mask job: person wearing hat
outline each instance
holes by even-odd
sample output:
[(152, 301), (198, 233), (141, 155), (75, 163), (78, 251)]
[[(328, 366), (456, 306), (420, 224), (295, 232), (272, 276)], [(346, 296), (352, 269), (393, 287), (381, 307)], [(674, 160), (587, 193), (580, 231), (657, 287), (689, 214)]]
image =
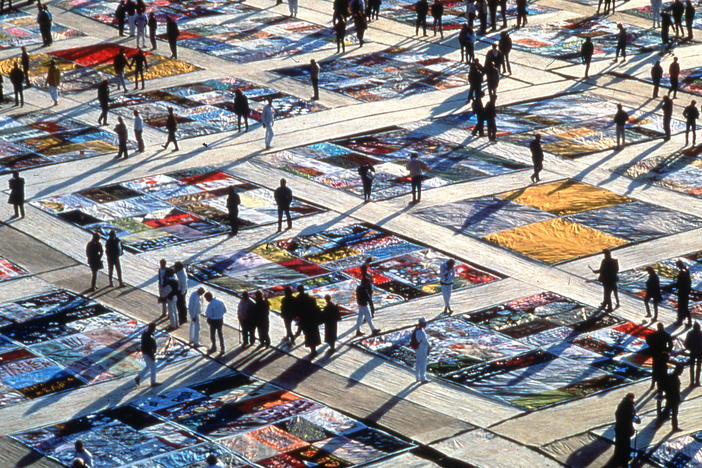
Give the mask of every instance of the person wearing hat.
[(454, 266), (456, 262), (452, 259), (448, 259), (442, 263), (440, 267), (440, 277), (441, 291), (443, 298), (445, 307), (442, 313), (451, 313), (453, 312), (450, 306), (450, 301), (455, 274)]
[(426, 371), (429, 347), (429, 346), (426, 334), (424, 330), (427, 323), (425, 317), (419, 317), (417, 326), (413, 332), (412, 340), (416, 358), (415, 367), (416, 377), (416, 381), (422, 383), (428, 382), (426, 375)]

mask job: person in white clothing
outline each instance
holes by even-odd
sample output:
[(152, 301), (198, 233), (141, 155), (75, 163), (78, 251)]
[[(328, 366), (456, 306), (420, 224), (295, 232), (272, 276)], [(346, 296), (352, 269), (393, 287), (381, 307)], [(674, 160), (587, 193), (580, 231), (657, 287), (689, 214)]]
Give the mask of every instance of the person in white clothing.
[(453, 311), (450, 306), (450, 302), (453, 284), (455, 276), (455, 269), (454, 271), (455, 261), (452, 259), (448, 259), (440, 265), (440, 278), (441, 290), (443, 297), (445, 307), (443, 313), (451, 314)]
[(274, 116), (272, 104), (272, 98), (268, 96), (267, 100), (267, 104), (263, 107), (262, 114), (262, 123), (265, 127), (265, 145), (266, 149), (270, 149), (272, 141), (274, 135), (273, 128)]
[(214, 298), (211, 292), (207, 292), (204, 296), (208, 304), (205, 313), (210, 330), (211, 347), (208, 351), (208, 353), (212, 353), (216, 351), (215, 338), (218, 334), (220, 343), (220, 354), (225, 354), (225, 347), (223, 333), (223, 317), (226, 312), (226, 306), (220, 299)]
[(170, 329), (174, 329), (178, 328), (179, 324), (177, 307), (178, 289), (178, 283), (173, 270), (168, 268), (165, 273), (165, 284), (163, 288), (163, 296), (161, 297), (161, 301), (166, 304), (166, 308), (169, 320)]
[(189, 337), (189, 343), (194, 347), (199, 347), (200, 321), (200, 316), (202, 312), (203, 298), (206, 291), (202, 286), (190, 294), (188, 305), (188, 312), (190, 320)]
[(89, 468), (93, 468), (93, 457), (91, 453), (84, 447), (82, 440), (77, 440), (74, 445), (76, 453), (75, 456), (76, 459), (82, 459), (85, 466)]
[(426, 371), (429, 347), (427, 336), (424, 330), (427, 323), (425, 317), (420, 317), (418, 320), (418, 324), (413, 332), (415, 341), (417, 346), (415, 349), (416, 357), (415, 369), (417, 382), (423, 383), (428, 381), (426, 378)]

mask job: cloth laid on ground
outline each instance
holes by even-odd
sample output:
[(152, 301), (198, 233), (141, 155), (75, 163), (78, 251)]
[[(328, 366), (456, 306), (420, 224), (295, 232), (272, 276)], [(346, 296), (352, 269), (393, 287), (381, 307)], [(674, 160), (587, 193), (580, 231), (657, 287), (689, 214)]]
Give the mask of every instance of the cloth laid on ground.
[(7, 281), (25, 276), (26, 276), (30, 273), (20, 266), (16, 264), (4, 257), (0, 256), (0, 282)]

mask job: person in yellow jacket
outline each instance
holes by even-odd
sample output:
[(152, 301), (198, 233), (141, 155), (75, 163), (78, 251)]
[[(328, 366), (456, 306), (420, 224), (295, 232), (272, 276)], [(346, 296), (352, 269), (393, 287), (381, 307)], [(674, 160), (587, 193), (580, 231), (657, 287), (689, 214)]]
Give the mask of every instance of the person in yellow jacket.
[(61, 76), (60, 71), (56, 65), (55, 60), (52, 59), (50, 63), (47, 75), (47, 83), (50, 95), (54, 103), (54, 106), (58, 104), (58, 88), (60, 84)]

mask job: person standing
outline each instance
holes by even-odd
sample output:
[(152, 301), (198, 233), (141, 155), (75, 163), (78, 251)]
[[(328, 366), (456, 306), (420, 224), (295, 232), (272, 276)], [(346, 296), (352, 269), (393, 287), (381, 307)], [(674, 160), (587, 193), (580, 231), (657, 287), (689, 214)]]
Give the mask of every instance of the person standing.
[(444, 12), (444, 8), (440, 0), (434, 0), (431, 6), (431, 14), (433, 18), (433, 35), (436, 36), (437, 29), (437, 25), (440, 33), (440, 36), (443, 40), (443, 28), (442, 17)]
[(237, 123), (239, 133), (241, 130), (241, 121), (243, 117), (245, 124), (245, 131), (248, 131), (248, 117), (250, 113), (250, 107), (249, 109), (248, 99), (243, 93), (240, 88), (235, 91), (234, 106), (234, 111), (237, 116)]
[(461, 62), (465, 61), (466, 63), (470, 63), (474, 58), (474, 46), (475, 36), (472, 30), (469, 25), (465, 24), (464, 23), (458, 37), (459, 43), (461, 50)]
[(684, 369), (683, 363), (677, 363), (672, 374), (667, 374), (665, 380), (664, 391), (666, 402), (664, 413), (664, 417), (671, 416), (672, 431), (676, 432), (681, 430), (678, 424), (678, 413), (681, 400), (680, 386), (681, 388), (680, 376)]
[(678, 58), (674, 56), (672, 62), (669, 67), (669, 74), (670, 88), (668, 92), (668, 96), (672, 91), (673, 95), (673, 99), (675, 99), (679, 88), (679, 84), (680, 66), (678, 62)]
[(171, 52), (171, 58), (177, 59), (177, 40), (180, 33), (177, 23), (169, 16), (167, 16), (166, 33), (169, 45)]
[(319, 100), (319, 89), (318, 87), (319, 83), (319, 79), (320, 67), (314, 59), (310, 59), (310, 77), (313, 89), (314, 94), (313, 95), (312, 100)]
[(443, 313), (451, 314), (453, 311), (450, 306), (450, 302), (453, 285), (455, 277), (455, 261), (452, 259), (448, 259), (442, 263), (440, 267), (440, 277), (441, 291), (444, 303), (444, 308)]
[(634, 433), (633, 423), (639, 421), (636, 412), (634, 401), (635, 397), (633, 393), (628, 393), (619, 404), (615, 413), (615, 449), (614, 458), (615, 466), (628, 466), (630, 457), (631, 447), (631, 437)]
[(674, 24), (675, 35), (676, 39), (682, 35), (683, 35), (683, 28), (682, 24), (685, 7), (680, 0), (674, 0), (673, 4), (670, 7)]
[(159, 297), (158, 301), (162, 306), (162, 312), (161, 316), (166, 316), (167, 313), (166, 302), (167, 301), (160, 299), (165, 297), (166, 294), (165, 291), (167, 276), (167, 270), (168, 272), (167, 264), (165, 259), (161, 259), (159, 263), (158, 276), (158, 285)]
[(288, 0), (288, 2), (289, 14), (291, 18), (295, 18), (297, 17), (298, 9), (298, 0)]
[(362, 336), (363, 332), (360, 329), (364, 322), (368, 324), (371, 330), (372, 335), (377, 335), (380, 331), (373, 323), (369, 305), (371, 301), (369, 290), (372, 286), (368, 282), (368, 281), (365, 277), (356, 288), (356, 298), (358, 309), (357, 321), (354, 327), (356, 330), (356, 336)]
[(136, 44), (137, 48), (146, 48), (146, 30), (148, 22), (148, 18), (145, 14), (144, 10), (138, 9), (134, 21), (136, 29)]
[(429, 8), (428, 1), (426, 0), (418, 0), (415, 6), (416, 18), (415, 31), (415, 35), (419, 35), (419, 30), (421, 26), (423, 30), (423, 36), (427, 36), (426, 29), (426, 19)]
[(488, 103), (484, 109), (484, 117), (486, 122), (487, 130), (489, 141), (496, 142), (496, 96), (491, 96)]
[(234, 236), (238, 235), (239, 224), (239, 220), (238, 216), (239, 212), (239, 206), (241, 203), (240, 197), (233, 187), (230, 186), (228, 190), (227, 204), (228, 214), (228, 219), (230, 226), (231, 231), (229, 235)]
[[(29, 78), (30, 58), (26, 50), (26, 46), (22, 46), (21, 51), (21, 64), (24, 77), (24, 84), (26, 88), (29, 88), (31, 85)], [(52, 62), (54, 61), (52, 58)]]
[(361, 282), (367, 286), (367, 290), (369, 301), (368, 305), (370, 309), (371, 317), (375, 317), (375, 308), (373, 300), (373, 275), (370, 267), (372, 258), (368, 256), (360, 266)]
[(660, 84), (663, 74), (663, 70), (659, 60), (657, 60), (651, 70), (651, 78), (654, 86), (653, 93), (653, 98), (657, 98), (658, 96)]
[(590, 37), (588, 36), (585, 40), (581, 47), (581, 59), (585, 66), (585, 73), (584, 77), (587, 78), (588, 76), (590, 66), (592, 58), (594, 51), (594, 46), (592, 42)]
[(324, 331), (325, 341), (329, 346), (329, 354), (333, 353), (335, 350), (335, 345), (337, 338), (338, 323), (341, 319), (341, 315), (338, 306), (332, 302), (332, 297), (328, 294), (324, 297), (326, 304), (322, 312), (324, 326), (325, 330)]
[(485, 0), (476, 0), (476, 9), (479, 22), (480, 22), (478, 34), (482, 36), (486, 34), (487, 30), (487, 8)]
[(166, 123), (166, 127), (168, 134), (167, 140), (163, 147), (165, 149), (167, 149), (168, 145), (172, 142), (174, 146), (173, 152), (179, 150), (176, 134), (178, 125), (177, 120), (172, 107), (168, 107), (168, 114)]
[(621, 52), (622, 62), (624, 62), (626, 58), (627, 35), (626, 31), (624, 27), (620, 22), (617, 26), (619, 30), (617, 34), (617, 43), (615, 57), (614, 62), (617, 62), (618, 58)]
[(205, 313), (209, 327), (210, 334), (211, 346), (208, 350), (208, 354), (216, 351), (215, 335), (219, 336), (220, 348), (220, 355), (225, 353), (225, 346), (223, 334), (223, 318), (226, 311), (226, 305), (219, 299), (213, 297), (212, 293), (208, 291), (204, 296), (208, 304)]
[(280, 181), (280, 186), (274, 191), (274, 198), (277, 206), (278, 218), (278, 232), (281, 232), (282, 228), (282, 224), (283, 214), (285, 214), (287, 223), (287, 228), (288, 230), (292, 228), (292, 222), (290, 213), (290, 209), (293, 199), (293, 195), (291, 189), (286, 185), (286, 181), (283, 177)]
[(662, 105), (663, 115), (663, 124), (665, 135), (664, 141), (670, 140), (671, 136), (671, 124), (673, 109), (673, 105), (672, 101), (668, 95), (663, 97)]
[(165, 279), (164, 286), (162, 290), (163, 294), (161, 301), (165, 303), (169, 321), (169, 329), (174, 330), (178, 328), (180, 324), (179, 321), (179, 317), (177, 308), (178, 282), (176, 277), (172, 268), (167, 268), (165, 272)]
[(544, 157), (543, 150), (541, 144), (541, 135), (537, 133), (534, 139), (530, 143), (530, 149), (534, 170), (533, 174), (531, 175), (531, 179), (532, 183), (536, 183), (540, 181), (539, 175), (543, 167), (543, 161)]
[(670, 39), (669, 37), (670, 33), (670, 29), (672, 25), (672, 20), (669, 13), (666, 11), (662, 11), (660, 15), (661, 17), (661, 45), (662, 53), (666, 51), (670, 48)]
[(480, 64), (478, 60), (473, 56), (470, 66), (468, 75), (469, 85), (468, 96), (467, 100), (469, 103), (472, 99), (475, 103), (476, 98), (478, 101), (482, 95), (482, 86), (483, 76), (485, 72), (484, 68)]
[(612, 312), (613, 310), (611, 298), (613, 292), (616, 299), (616, 307), (619, 307), (619, 302), (617, 288), (619, 265), (617, 260), (611, 257), (611, 253), (609, 249), (604, 249), (603, 252), (604, 258), (601, 262), (599, 270), (592, 270), (594, 273), (599, 274), (598, 279), (603, 285), (603, 292), (604, 298), (601, 306), (608, 312)]
[(492, 31), (496, 31), (497, 14), (498, 0), (487, 0), (487, 7), (489, 11), (490, 17), (490, 21), (491, 29)]
[(134, 37), (135, 33), (136, 6), (133, 0), (126, 0), (125, 5), (125, 10), (127, 21), (129, 29), (129, 37)]
[(498, 65), (492, 63), (488, 63), (485, 68), (486, 84), (487, 84), (488, 94), (490, 99), (496, 99), (497, 95), (497, 89), (499, 85), (500, 77), (499, 72)]
[(516, 0), (517, 18), (516, 28), (518, 29), (527, 25), (527, 0)]
[(349, 0), (333, 0), (333, 16), (332, 21), (335, 26), (340, 19), (346, 21), (348, 16), (349, 8)]
[(105, 244), (105, 255), (107, 260), (108, 270), (109, 286), (113, 288), (113, 271), (116, 270), (120, 288), (124, 287), (122, 276), (122, 273), (120, 257), (123, 253), (122, 245), (116, 234), (115, 230), (111, 229)]
[(201, 345), (199, 344), (200, 326), (200, 317), (203, 307), (203, 297), (206, 291), (203, 287), (200, 287), (191, 293), (188, 302), (188, 312), (190, 320), (189, 333), (189, 342), (193, 347), (197, 348)]
[(143, 120), (138, 110), (133, 110), (134, 120), (134, 132), (138, 147), (138, 153), (144, 152), (145, 148), (143, 137), (143, 129), (144, 125)]
[(270, 323), (269, 319), (270, 305), (269, 300), (265, 298), (260, 290), (257, 290), (255, 294), (255, 323), (260, 344), (264, 347), (270, 346), (271, 342), (269, 332)]
[(359, 42), (359, 47), (362, 47), (364, 44), (364, 35), (366, 30), (368, 26), (366, 21), (365, 16), (362, 12), (356, 12), (351, 16), (353, 17), (354, 25)]
[(344, 18), (340, 17), (334, 25), (334, 29), (336, 34), (336, 39), (337, 53), (341, 52), (345, 52), (345, 42), (346, 26), (346, 22)]
[(98, 119), (98, 125), (107, 125), (108, 122), (107, 119), (109, 108), (109, 85), (107, 80), (103, 80), (98, 86), (97, 94), (99, 104), (101, 109), (101, 113)]
[(426, 370), (428, 358), (429, 345), (425, 330), (427, 323), (425, 317), (419, 317), (417, 326), (416, 326), (412, 334), (411, 343), (415, 351), (415, 368), (416, 382), (423, 383), (429, 382), (426, 376)]
[(160, 385), (157, 381), (157, 372), (156, 359), (157, 343), (154, 337), (154, 333), (156, 329), (156, 324), (151, 321), (141, 336), (141, 350), (145, 365), (144, 368), (135, 378), (136, 385), (138, 386), (147, 373), (150, 373), (151, 385), (153, 387)]
[(651, 317), (651, 313), (649, 303), (652, 303), (654, 313), (653, 314), (652, 323), (658, 320), (658, 305), (662, 299), (660, 288), (660, 280), (656, 272), (652, 267), (649, 266), (645, 268), (648, 275), (646, 283), (646, 292), (644, 301), (646, 312), (646, 317)]
[(177, 282), (177, 287), (176, 306), (179, 318), (179, 324), (187, 323), (188, 315), (186, 299), (188, 287), (188, 276), (183, 264), (181, 261), (176, 261), (173, 267)]
[(147, 22), (149, 31), (149, 37), (151, 45), (151, 49), (152, 51), (157, 49), (157, 45), (156, 36), (157, 32), (158, 24), (157, 20), (153, 11), (152, 10), (149, 14)]
[(120, 37), (124, 36), (124, 29), (126, 18), (126, 11), (125, 0), (121, 0), (118, 5), (115, 11), (115, 17), (117, 21), (118, 29)]
[(43, 46), (50, 46), (53, 42), (51, 30), (52, 28), (52, 16), (49, 10), (47, 5), (43, 5), (39, 7), (39, 11), (37, 17), (37, 22), (39, 27), (43, 42)]
[(487, 70), (490, 66), (494, 66), (499, 71), (500, 66), (502, 65), (503, 59), (502, 55), (498, 47), (500, 42), (494, 42), (490, 50), (486, 53), (484, 67)]
[(422, 169), (422, 164), (419, 160), (416, 153), (412, 153), (409, 160), (407, 164), (407, 168), (409, 175), (411, 185), (412, 199), (412, 203), (419, 203), (421, 200), (421, 191)]
[(506, 31), (500, 33), (500, 38), (498, 42), (498, 50), (502, 58), (502, 73), (505, 74), (505, 72), (512, 74), (511, 70), (511, 66), (509, 60), (509, 55), (512, 49), (512, 39)]
[(145, 90), (145, 83), (144, 74), (147, 69), (148, 71), (148, 63), (145, 55), (142, 49), (138, 48), (137, 52), (133, 57), (131, 65), (134, 69), (135, 90), (138, 89), (139, 79), (141, 77), (141, 88)]
[(237, 310), (237, 317), (243, 337), (243, 342), (242, 346), (245, 348), (255, 343), (256, 317), (256, 305), (251, 299), (248, 292), (244, 291), (242, 294)]
[(621, 148), (621, 146), (625, 144), (625, 125), (629, 117), (627, 112), (623, 110), (622, 104), (617, 104), (617, 112), (614, 117), (614, 121), (616, 130), (616, 134), (617, 148)]
[(500, 13), (502, 18), (503, 25), (502, 23), (502, 28), (507, 28), (507, 0), (499, 0), (500, 9)]
[(274, 115), (272, 103), (272, 98), (268, 96), (267, 100), (267, 104), (263, 106), (262, 115), (262, 123), (265, 128), (265, 148), (270, 150), (272, 141), (274, 134), (273, 129), (274, 119)]
[(20, 68), (19, 62), (15, 62), (14, 66), (8, 75), (13, 86), (15, 101), (15, 107), (17, 106), (24, 107), (23, 86), (24, 74)]
[(687, 319), (687, 327), (692, 326), (689, 308), (689, 297), (691, 290), (691, 278), (689, 269), (682, 260), (679, 260), (675, 263), (679, 270), (675, 286), (678, 292), (677, 311), (677, 319), (675, 323), (677, 325), (682, 325), (683, 320)]
[(657, 386), (659, 392), (662, 392), (667, 366), (669, 353), (673, 348), (673, 341), (671, 336), (665, 329), (662, 323), (658, 322), (656, 331), (648, 335), (645, 340), (653, 360), (652, 371), (652, 380), (651, 389)]
[(685, 141), (685, 145), (688, 146), (688, 138), (690, 130), (692, 131), (692, 143), (694, 147), (696, 140), (696, 121), (699, 117), (699, 112), (696, 107), (696, 101), (692, 99), (691, 104), (684, 108), (683, 112), (683, 116), (686, 120)]
[(47, 74), (47, 83), (50, 96), (53, 101), (53, 105), (56, 106), (58, 103), (58, 88), (60, 84), (61, 75), (59, 70), (56, 64), (54, 59), (52, 59), (49, 66)]
[(702, 331), (699, 323), (695, 322), (692, 330), (687, 335), (684, 342), (684, 345), (690, 356), (690, 386), (700, 386), (700, 374), (702, 359)]
[(482, 102), (481, 98), (479, 96), (474, 99), (472, 105), (472, 111), (476, 118), (476, 124), (471, 132), (471, 136), (479, 135), (479, 137), (484, 137), (484, 129), (485, 111)]
[(127, 160), (128, 156), (128, 133), (126, 125), (123, 120), (122, 116), (118, 116), (118, 124), (114, 128), (115, 133), (117, 133), (119, 149), (118, 147), (118, 153), (115, 157), (116, 160), (122, 157)]
[(650, 0), (650, 4), (652, 15), (652, 28), (655, 29), (660, 27), (660, 13), (662, 1), (660, 0)]
[(693, 34), (692, 30), (695, 16), (695, 8), (691, 0), (686, 0), (685, 8), (684, 13), (685, 21), (687, 32), (687, 40), (690, 41), (693, 39)]
[[(284, 295), (281, 301), (281, 315), (283, 319), (286, 331), (286, 337), (292, 345), (294, 345), (296, 336), (292, 331), (292, 323), (297, 317), (297, 303), (290, 286), (286, 286), (284, 289)], [(299, 328), (298, 333), (299, 335)]]
[(128, 91), (126, 86), (125, 75), (124, 75), (126, 67), (130, 67), (128, 61), (126, 57), (124, 48), (120, 48), (118, 54), (114, 57), (113, 61), (113, 65), (114, 71), (118, 81), (118, 88), (122, 86), (124, 93)]
[(310, 356), (313, 357), (317, 355), (316, 347), (321, 344), (321, 339), (319, 331), (319, 325), (321, 317), (321, 312), (318, 306), (315, 298), (306, 293), (303, 286), (299, 285), (297, 289), (298, 293), (296, 299), (300, 322), (300, 326), (305, 338), (305, 346), (310, 349)]
[(24, 202), (25, 204), (25, 179), (19, 176), (19, 172), (15, 170), (12, 173), (12, 178), (9, 179), (8, 184), (10, 192), (8, 200), (9, 204), (13, 205), (14, 213), (13, 218), (25, 218)]
[(379, 18), (379, 12), (381, 7), (382, 1), (383, 0), (369, 0), (368, 5), (369, 3), (370, 13), (370, 20), (378, 20)]
[(375, 175), (375, 170), (371, 164), (367, 163), (363, 163), (358, 169), (359, 176), (360, 176), (363, 188), (364, 202), (370, 202), (371, 198), (372, 186)]
[(88, 468), (93, 468), (93, 457), (91, 453), (85, 448), (82, 440), (77, 440), (74, 445), (75, 451), (75, 459), (81, 459)]
[(89, 291), (94, 291), (96, 288), (97, 275), (98, 271), (104, 268), (102, 259), (103, 255), (103, 249), (98, 232), (93, 234), (91, 239), (86, 246), (86, 251), (87, 263), (91, 271), (91, 285)]

